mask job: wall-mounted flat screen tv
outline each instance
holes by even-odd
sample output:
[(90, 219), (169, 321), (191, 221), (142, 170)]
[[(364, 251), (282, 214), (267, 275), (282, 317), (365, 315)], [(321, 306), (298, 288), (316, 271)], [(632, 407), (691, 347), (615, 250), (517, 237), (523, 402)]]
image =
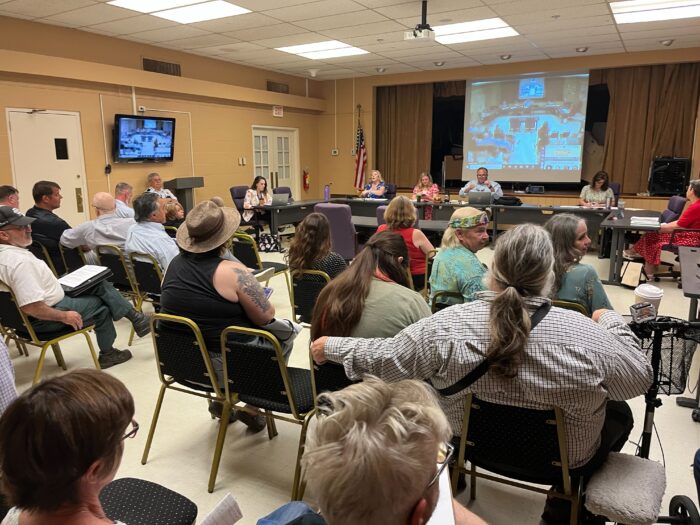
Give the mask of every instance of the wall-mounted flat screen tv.
[(114, 133), (114, 149), (113, 154), (114, 162), (161, 162), (172, 161), (174, 152), (175, 118), (152, 117), (116, 114), (115, 118)]

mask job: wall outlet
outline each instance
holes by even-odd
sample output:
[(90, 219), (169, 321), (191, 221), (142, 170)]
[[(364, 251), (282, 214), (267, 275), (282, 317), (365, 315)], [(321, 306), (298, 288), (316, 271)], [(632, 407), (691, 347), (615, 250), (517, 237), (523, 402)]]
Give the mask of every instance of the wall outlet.
[(138, 112), (144, 112), (146, 111), (146, 107), (142, 105), (141, 105), (137, 107)]
[(331, 148), (331, 155), (334, 156), (338, 156), (339, 154), (339, 150), (337, 148), (333, 148), (332, 150)]

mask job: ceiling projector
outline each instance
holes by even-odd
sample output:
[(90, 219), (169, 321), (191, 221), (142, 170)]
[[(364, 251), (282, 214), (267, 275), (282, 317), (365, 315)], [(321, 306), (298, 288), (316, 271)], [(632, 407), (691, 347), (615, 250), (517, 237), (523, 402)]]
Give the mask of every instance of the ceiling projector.
[(427, 22), (427, 0), (422, 0), (422, 13), (421, 22), (415, 26), (414, 30), (404, 31), (404, 40), (416, 40), (431, 41), (435, 39), (435, 34), (432, 28)]

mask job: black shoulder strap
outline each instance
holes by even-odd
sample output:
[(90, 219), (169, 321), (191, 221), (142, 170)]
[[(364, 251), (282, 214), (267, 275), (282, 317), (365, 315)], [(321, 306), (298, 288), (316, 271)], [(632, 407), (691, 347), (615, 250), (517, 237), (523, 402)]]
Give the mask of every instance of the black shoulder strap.
[[(441, 389), (436, 389), (441, 396), (450, 396), (458, 393), (465, 389), (477, 381), (488, 372), (490, 365), (489, 358), (485, 359), (460, 380), (452, 385)], [(551, 309), (551, 302), (545, 302), (535, 311), (531, 317), (531, 331), (535, 328)]]

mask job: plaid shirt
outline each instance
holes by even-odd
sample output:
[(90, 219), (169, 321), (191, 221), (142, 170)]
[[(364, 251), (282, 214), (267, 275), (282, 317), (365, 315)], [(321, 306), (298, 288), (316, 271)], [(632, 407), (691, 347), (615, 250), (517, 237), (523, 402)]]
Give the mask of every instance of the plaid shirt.
[[(512, 379), (497, 377), (489, 372), (467, 389), (450, 397), (440, 397), (440, 403), (450, 422), (455, 435), (460, 435), (466, 394), (471, 391), (487, 401), (536, 409), (546, 409), (556, 405), (564, 411), (571, 468), (582, 466), (593, 456), (599, 445), (607, 399), (626, 400), (644, 393), (652, 382), (652, 369), (635, 336), (618, 313), (610, 311), (602, 315), (597, 323), (575, 312), (554, 307), (532, 332), (523, 353), (518, 375)], [(410, 378), (429, 380), (437, 389), (453, 385), (474, 368), (484, 359), (490, 341), (489, 328), (490, 301), (495, 295), (491, 292), (481, 292), (473, 302), (445, 309), (408, 327), (390, 339), (329, 338), (325, 346), (325, 354), (328, 360), (343, 364), (348, 378), (359, 379), (365, 374), (373, 374), (390, 382)], [(528, 309), (533, 311), (547, 299), (541, 298), (527, 298)]]
[(6, 409), (17, 397), (17, 392), (15, 386), (15, 378), (14, 369), (9, 354), (8, 349), (2, 339), (0, 339), (0, 416)]

